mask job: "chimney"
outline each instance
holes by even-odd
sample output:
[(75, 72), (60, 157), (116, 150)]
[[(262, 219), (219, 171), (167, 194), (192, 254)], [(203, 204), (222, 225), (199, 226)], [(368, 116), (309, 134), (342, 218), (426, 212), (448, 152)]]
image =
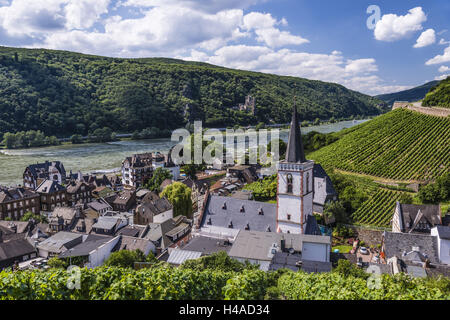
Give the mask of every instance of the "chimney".
[(286, 247), (285, 242), (285, 241), (284, 237), (283, 237), (280, 242), (281, 251), (284, 252), (285, 252)]

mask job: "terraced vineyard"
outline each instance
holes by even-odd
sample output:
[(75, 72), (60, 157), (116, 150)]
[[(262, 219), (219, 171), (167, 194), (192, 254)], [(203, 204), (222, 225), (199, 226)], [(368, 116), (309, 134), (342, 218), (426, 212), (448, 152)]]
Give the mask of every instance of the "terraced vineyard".
[(390, 228), (390, 223), (393, 215), (396, 201), (400, 198), (402, 192), (380, 188), (378, 192), (367, 200), (358, 210), (353, 213), (351, 217), (354, 224), (363, 225), (374, 226), (386, 228)]
[(397, 109), (353, 128), (342, 136), (339, 140), (309, 155), (310, 158), (315, 160), (327, 168), (335, 168), (352, 172), (385, 178), (408, 181), (412, 180), (423, 181), (433, 180), (437, 177), (449, 171), (450, 157), (450, 119), (426, 115), (403, 109)]

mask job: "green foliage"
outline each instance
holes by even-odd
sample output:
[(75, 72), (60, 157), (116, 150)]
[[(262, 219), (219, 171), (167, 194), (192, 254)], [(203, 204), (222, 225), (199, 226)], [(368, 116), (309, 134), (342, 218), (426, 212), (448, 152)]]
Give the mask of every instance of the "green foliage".
[(336, 222), (340, 222), (343, 223), (348, 222), (348, 218), (346, 210), (341, 201), (330, 201), (325, 204), (323, 212), (324, 216), (330, 219), (334, 217)]
[(365, 279), (369, 278), (370, 275), (360, 268), (359, 268), (348, 260), (344, 259), (340, 259), (336, 268), (333, 269), (333, 272), (337, 273), (346, 277), (352, 276), (353, 277), (358, 278)]
[(450, 108), (450, 75), (446, 79), (441, 81), (441, 82), (430, 89), (422, 103), (423, 106), (432, 106), (445, 107)]
[(65, 261), (56, 257), (55, 257), (48, 259), (47, 265), (51, 267), (52, 268), (60, 268), (65, 269), (68, 267), (68, 263)]
[(9, 132), (4, 133), (3, 138), (3, 144), (9, 149), (24, 148), (37, 147), (49, 145), (59, 145), (60, 141), (54, 136), (47, 137), (39, 130), (37, 131), (31, 130), (27, 131), (21, 131), (14, 134)]
[(107, 142), (116, 140), (116, 135), (109, 127), (105, 127), (103, 128), (98, 128), (93, 131), (93, 133), (88, 136), (88, 141), (91, 142)]
[(276, 174), (269, 177), (266, 177), (262, 180), (257, 181), (252, 183), (245, 186), (245, 189), (253, 192), (254, 200), (259, 201), (267, 201), (276, 199), (277, 185), (277, 176)]
[(335, 237), (339, 236), (337, 237), (349, 238), (355, 236), (356, 233), (355, 233), (354, 229), (351, 228), (341, 224), (337, 224), (335, 228), (333, 230), (333, 236)]
[(105, 262), (104, 265), (107, 266), (116, 267), (129, 268), (133, 268), (135, 262), (145, 262), (146, 258), (142, 251), (138, 249), (133, 251), (127, 250), (122, 250), (111, 253), (111, 254)]
[(258, 270), (244, 270), (240, 272), (229, 272), (210, 270), (196, 270), (176, 268), (165, 265), (160, 267), (137, 270), (128, 268), (108, 267), (101, 267), (93, 269), (81, 268), (81, 289), (68, 289), (67, 285), (70, 275), (66, 270), (60, 269), (20, 271), (14, 272), (0, 271), (0, 299), (11, 300), (162, 300), (264, 299), (269, 298), (296, 300), (298, 299), (307, 300), (338, 299), (343, 300), (358, 299), (381, 300), (401, 299), (428, 300), (450, 300), (450, 289), (449, 280), (444, 278), (411, 278), (403, 274), (393, 276), (383, 275), (381, 279), (381, 289), (369, 289), (363, 275), (347, 266), (339, 267), (338, 272), (324, 273), (313, 273), (295, 272), (288, 270), (279, 270), (275, 272), (265, 272)]
[(435, 183), (431, 183), (427, 185), (420, 188), (418, 195), (419, 199), (424, 203), (435, 203), (435, 204), (449, 200), (450, 200), (450, 172), (441, 177), (437, 178)]
[(44, 215), (34, 214), (30, 211), (27, 211), (20, 219), (20, 221), (28, 221), (33, 220), (39, 223), (48, 223), (48, 221), (46, 217)]
[(79, 144), (83, 143), (83, 137), (79, 134), (75, 134), (70, 137), (70, 139), (72, 144)]
[(180, 182), (174, 182), (165, 188), (161, 193), (161, 197), (166, 197), (173, 207), (174, 216), (183, 215), (187, 217), (190, 217), (192, 213), (191, 189), (184, 184)]
[(189, 269), (198, 271), (207, 270), (213, 270), (226, 272), (227, 271), (240, 272), (247, 268), (251, 269), (255, 269), (255, 266), (246, 264), (240, 262), (235, 259), (229, 257), (225, 251), (220, 251), (222, 252), (215, 253), (211, 255), (202, 257), (197, 259), (189, 260), (185, 261), (179, 268), (185, 269)]
[[(89, 135), (97, 129), (107, 127), (118, 132), (140, 132), (146, 128), (171, 129), (183, 127), (187, 121), (202, 120), (207, 127), (221, 127), (265, 123), (287, 123), (290, 119), (293, 95), (297, 95), (297, 103), (301, 118), (305, 120), (337, 118), (358, 115), (368, 116), (387, 111), (387, 106), (380, 100), (347, 89), (340, 85), (291, 77), (286, 77), (224, 68), (202, 63), (160, 58), (132, 59), (109, 58), (69, 52), (40, 49), (24, 49), (1, 47), (0, 52), (0, 137), (3, 133), (41, 129), (46, 135), (69, 136), (74, 134)], [(253, 95), (256, 99), (255, 115), (234, 110), (232, 107), (244, 102), (246, 95)], [(20, 58), (13, 58), (19, 52)]]
[(303, 138), (304, 148), (306, 152), (311, 152), (315, 151), (336, 141), (340, 138), (334, 133), (330, 133), (326, 134), (317, 132), (315, 131), (311, 131), (301, 137)]
[[(280, 160), (285, 159), (286, 152), (287, 148), (287, 143), (280, 139), (278, 139), (279, 148), (279, 152)], [(272, 148), (272, 141), (270, 141), (267, 146), (267, 151), (270, 152), (271, 152)]]
[(317, 161), (325, 168), (334, 168), (357, 173), (392, 179), (407, 180), (433, 180), (449, 172), (450, 118), (435, 117), (403, 109), (397, 109), (338, 134), (339, 140), (310, 154), (309, 157)]
[(172, 175), (169, 170), (159, 167), (153, 172), (153, 176), (149, 179), (147, 183), (144, 187), (152, 191), (159, 193), (160, 191), (160, 187), (162, 182), (167, 179), (172, 179)]

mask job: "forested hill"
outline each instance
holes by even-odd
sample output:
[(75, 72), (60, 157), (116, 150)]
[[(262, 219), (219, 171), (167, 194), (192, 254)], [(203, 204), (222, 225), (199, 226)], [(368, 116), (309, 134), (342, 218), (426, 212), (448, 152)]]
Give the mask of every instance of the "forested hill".
[[(289, 123), (293, 96), (297, 95), (297, 103), (302, 120), (323, 119), (372, 115), (387, 111), (387, 105), (380, 100), (348, 89), (340, 85), (291, 77), (287, 77), (229, 69), (201, 63), (161, 58), (127, 59), (101, 57), (70, 52), (39, 49), (25, 49), (0, 47), (0, 137), (5, 132), (15, 132), (25, 130), (41, 130), (47, 135), (68, 136), (74, 134), (85, 135), (99, 128), (109, 127), (116, 132), (132, 132), (146, 128), (172, 129), (184, 126), (187, 120), (204, 120), (204, 126), (215, 127), (254, 124), (261, 122)], [(232, 107), (244, 102), (247, 95), (256, 97), (256, 110), (254, 116), (248, 112), (233, 110)]]
[(450, 75), (444, 80), (443, 80), (437, 85), (430, 89), (429, 93), (428, 93), (423, 101), (422, 106), (434, 106), (450, 108)]
[(411, 89), (398, 92), (380, 95), (376, 96), (376, 98), (380, 99), (391, 105), (396, 101), (400, 101), (415, 102), (423, 99), (430, 89), (434, 86), (438, 85), (440, 81), (432, 81), (417, 87), (411, 88)]

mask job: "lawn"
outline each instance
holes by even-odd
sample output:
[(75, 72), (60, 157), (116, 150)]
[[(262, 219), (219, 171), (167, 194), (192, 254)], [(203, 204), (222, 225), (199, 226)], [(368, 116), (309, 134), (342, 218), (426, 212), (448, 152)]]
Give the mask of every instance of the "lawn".
[(340, 246), (336, 246), (332, 247), (332, 251), (333, 253), (335, 249), (338, 249), (339, 251), (339, 253), (349, 253), (351, 251), (352, 247), (353, 246), (345, 245), (338, 245)]

